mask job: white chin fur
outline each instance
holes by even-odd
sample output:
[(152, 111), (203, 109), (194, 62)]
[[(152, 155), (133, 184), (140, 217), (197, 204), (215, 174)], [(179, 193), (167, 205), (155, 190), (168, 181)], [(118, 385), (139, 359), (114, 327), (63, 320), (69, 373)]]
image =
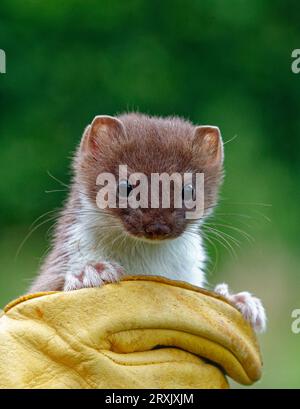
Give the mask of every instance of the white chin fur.
[[(117, 261), (125, 269), (125, 273), (129, 275), (160, 275), (172, 279), (185, 281), (198, 286), (203, 286), (205, 282), (203, 269), (206, 258), (200, 234), (192, 234), (184, 233), (176, 239), (160, 240), (155, 241), (147, 239), (132, 238), (125, 232), (123, 227), (118, 220), (103, 213), (83, 211), (77, 225), (72, 227), (72, 240), (68, 245), (72, 255), (68, 271), (81, 271), (86, 264), (97, 264), (101, 259)], [(83, 207), (87, 209), (91, 208), (91, 204), (87, 203), (87, 199), (83, 197)]]

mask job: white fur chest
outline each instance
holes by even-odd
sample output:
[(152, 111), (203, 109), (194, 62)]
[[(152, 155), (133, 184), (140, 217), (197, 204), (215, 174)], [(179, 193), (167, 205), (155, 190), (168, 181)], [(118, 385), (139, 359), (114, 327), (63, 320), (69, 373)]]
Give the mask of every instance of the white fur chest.
[(189, 238), (182, 236), (180, 238), (156, 244), (141, 242), (134, 251), (122, 252), (119, 255), (118, 259), (120, 263), (125, 269), (127, 274), (136, 275), (160, 275), (172, 279), (185, 281), (200, 286), (204, 285), (204, 275), (203, 271), (205, 256), (201, 245), (201, 241), (200, 237)]
[(163, 241), (159, 243), (152, 243), (146, 242), (129, 237), (119, 226), (109, 224), (101, 218), (97, 220), (83, 217), (77, 225), (72, 227), (71, 242), (68, 244), (71, 256), (67, 268), (67, 273), (76, 271), (79, 272), (88, 264), (96, 264), (102, 260), (118, 262), (125, 270), (126, 274), (131, 275), (160, 275), (172, 279), (185, 281), (195, 285), (202, 286), (205, 282), (203, 269), (205, 261), (205, 254), (200, 235), (185, 233), (177, 239)]

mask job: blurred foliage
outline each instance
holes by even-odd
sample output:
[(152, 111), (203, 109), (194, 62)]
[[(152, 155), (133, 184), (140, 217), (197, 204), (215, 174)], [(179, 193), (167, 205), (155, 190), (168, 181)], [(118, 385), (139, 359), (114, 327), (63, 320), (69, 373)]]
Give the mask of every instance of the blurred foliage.
[[(37, 217), (61, 205), (67, 192), (44, 193), (49, 190), (65, 190), (48, 172), (68, 184), (70, 158), (85, 126), (97, 114), (113, 114), (127, 110), (134, 110), (161, 115), (178, 114), (198, 123), (210, 123), (220, 126), (225, 142), (225, 159), (226, 177), (217, 218), (232, 227), (223, 230), (239, 241), (239, 247), (227, 237), (238, 257), (233, 257), (218, 240), (210, 246), (209, 281), (227, 280), (233, 288), (254, 290), (265, 302), (269, 313), (269, 332), (261, 338), (266, 367), (261, 386), (300, 387), (299, 348), (300, 338), (290, 332), (291, 309), (299, 308), (299, 236), (300, 120), (300, 76), (291, 72), (291, 51), (300, 47), (299, 2), (272, 0), (163, 0), (134, 0), (40, 1), (2, 0), (0, 15), (0, 47), (7, 52), (7, 74), (0, 76), (1, 117), (0, 126), (1, 143), (0, 214), (1, 228), (0, 257), (3, 270), (0, 277), (0, 299), (2, 305), (25, 290), (28, 278), (32, 277), (48, 244), (47, 224), (36, 230), (15, 259), (18, 246), (27, 233), (30, 225)], [(241, 229), (255, 239), (249, 244), (244, 234), (233, 228)]]

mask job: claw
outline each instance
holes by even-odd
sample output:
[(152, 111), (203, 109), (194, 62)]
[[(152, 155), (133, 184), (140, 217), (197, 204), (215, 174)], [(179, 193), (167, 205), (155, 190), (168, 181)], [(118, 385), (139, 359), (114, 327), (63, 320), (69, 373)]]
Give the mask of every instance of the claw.
[(75, 273), (73, 272), (67, 276), (64, 287), (64, 291), (70, 291), (79, 289), (83, 288), (96, 287), (100, 287), (106, 283), (117, 282), (120, 278), (123, 273), (123, 268), (114, 262), (109, 262), (103, 261), (93, 265), (88, 265), (79, 273)]
[(235, 294), (230, 294), (228, 287), (228, 285), (223, 283), (216, 286), (214, 291), (226, 298), (235, 305), (237, 309), (241, 312), (245, 319), (250, 322), (250, 323), (256, 332), (261, 332), (265, 331), (266, 327), (266, 316), (264, 308), (261, 301), (248, 292), (242, 292)]

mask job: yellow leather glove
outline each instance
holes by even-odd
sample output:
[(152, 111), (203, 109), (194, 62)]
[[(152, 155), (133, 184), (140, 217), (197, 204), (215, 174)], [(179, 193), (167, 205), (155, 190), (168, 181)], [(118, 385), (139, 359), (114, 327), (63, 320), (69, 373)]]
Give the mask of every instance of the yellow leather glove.
[(21, 297), (7, 306), (0, 320), (0, 388), (228, 388), (225, 373), (239, 383), (251, 384), (260, 378), (262, 365), (256, 339), (251, 328), (238, 311), (220, 296), (187, 284), (156, 277), (128, 277), (119, 283), (106, 285), (100, 288), (84, 289), (71, 292), (42, 293)]

